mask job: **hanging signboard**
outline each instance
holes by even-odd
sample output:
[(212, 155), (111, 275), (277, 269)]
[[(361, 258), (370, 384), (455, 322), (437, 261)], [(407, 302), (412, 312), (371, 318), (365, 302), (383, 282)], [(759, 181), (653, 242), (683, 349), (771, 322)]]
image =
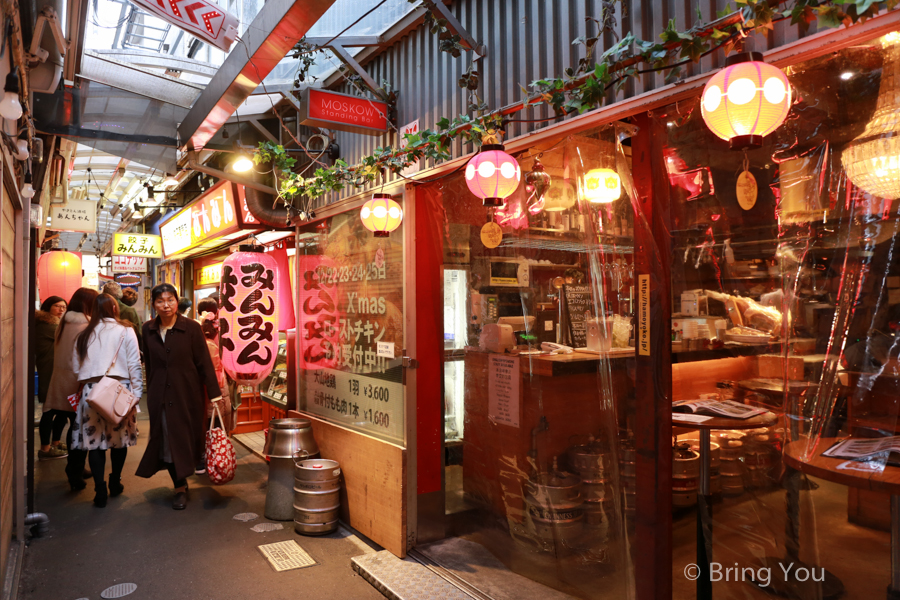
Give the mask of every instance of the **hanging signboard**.
[(96, 221), (97, 203), (90, 200), (70, 200), (64, 205), (51, 205), (50, 210), (51, 221), (48, 229), (55, 231), (65, 231), (91, 233), (96, 233)]
[(246, 193), (246, 188), (242, 185), (237, 185), (237, 212), (240, 225), (243, 228), (261, 227), (260, 221), (251, 213), (247, 204)]
[(208, 265), (201, 268), (196, 272), (196, 277), (195, 286), (197, 287), (218, 284), (221, 280), (223, 262), (219, 262), (219, 263)]
[(147, 259), (143, 257), (117, 255), (113, 255), (112, 260), (112, 273), (142, 273), (146, 272), (147, 266)]
[(210, 246), (217, 245), (217, 240), (240, 230), (241, 226), (237, 218), (234, 185), (224, 179), (160, 226), (163, 254), (168, 258), (199, 246)]
[(313, 127), (319, 127), (369, 135), (381, 135), (388, 130), (388, 105), (384, 102), (312, 88), (301, 91), (299, 112), (301, 124)]
[(165, 3), (161, 0), (134, 0), (134, 3), (165, 21), (227, 53), (237, 36), (239, 21), (237, 17), (229, 13), (211, 0), (192, 0), (188, 2), (177, 0), (169, 0)]
[(125, 256), (149, 258), (162, 258), (162, 248), (160, 236), (147, 234), (125, 233), (115, 233), (112, 251), (112, 256)]

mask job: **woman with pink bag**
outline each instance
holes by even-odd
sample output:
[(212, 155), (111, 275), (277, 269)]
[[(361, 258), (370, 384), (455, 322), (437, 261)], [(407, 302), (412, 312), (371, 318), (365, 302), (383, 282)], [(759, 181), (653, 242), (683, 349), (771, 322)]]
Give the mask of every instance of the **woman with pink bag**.
[[(105, 508), (109, 496), (117, 496), (125, 490), (120, 477), (127, 455), (127, 448), (136, 444), (138, 434), (135, 410), (126, 415), (118, 425), (108, 422), (85, 401), (95, 385), (105, 376), (121, 381), (137, 398), (141, 397), (143, 385), (139, 346), (132, 324), (118, 319), (118, 304), (116, 299), (105, 293), (97, 296), (91, 310), (91, 319), (84, 331), (76, 339), (72, 360), (73, 370), (82, 389), (81, 398), (77, 407), (72, 439), (73, 449), (87, 450), (89, 463), (95, 484), (94, 506)], [(110, 450), (112, 466), (108, 490), (105, 479), (106, 449)]]

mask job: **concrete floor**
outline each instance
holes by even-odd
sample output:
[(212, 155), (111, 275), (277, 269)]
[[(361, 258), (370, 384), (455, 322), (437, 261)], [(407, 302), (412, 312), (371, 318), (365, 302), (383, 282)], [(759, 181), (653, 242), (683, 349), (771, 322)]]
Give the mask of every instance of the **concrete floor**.
[[(145, 411), (139, 424), (141, 435), (137, 446), (129, 451), (123, 478), (125, 494), (111, 499), (105, 509), (94, 508), (92, 481), (83, 492), (70, 492), (64, 473), (65, 460), (38, 461), (35, 470), (35, 510), (50, 515), (49, 535), (29, 541), (17, 598), (24, 600), (53, 600), (98, 599), (103, 590), (118, 583), (136, 583), (138, 588), (128, 599), (221, 600), (259, 598), (270, 600), (309, 598), (319, 600), (381, 599), (382, 595), (351, 569), (351, 558), (374, 550), (344, 529), (325, 537), (305, 537), (295, 534), (291, 522), (284, 522), (284, 530), (259, 534), (249, 528), (264, 521), (267, 465), (239, 444), (235, 444), (238, 461), (236, 480), (222, 486), (213, 486), (204, 475), (189, 478), (190, 493), (188, 509), (175, 512), (171, 507), (171, 482), (165, 471), (148, 480), (133, 476), (150, 434)], [(271, 568), (256, 546), (295, 539), (318, 564), (314, 566), (278, 573)], [(232, 520), (235, 513), (254, 512), (261, 517), (248, 523)]]

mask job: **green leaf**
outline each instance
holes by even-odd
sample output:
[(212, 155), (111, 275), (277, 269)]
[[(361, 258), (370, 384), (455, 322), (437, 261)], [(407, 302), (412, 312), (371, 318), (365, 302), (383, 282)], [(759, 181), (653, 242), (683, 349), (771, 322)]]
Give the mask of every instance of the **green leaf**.
[(727, 3), (723, 10), (719, 11), (717, 11), (717, 18), (723, 18), (731, 14), (733, 11), (730, 6), (730, 3)]
[(722, 31), (716, 28), (714, 28), (711, 34), (710, 34), (713, 39), (718, 40), (720, 39), (729, 37), (730, 34)]
[(708, 50), (709, 46), (708, 42), (704, 39), (698, 36), (691, 39), (682, 41), (680, 54), (681, 58), (689, 59), (694, 62), (699, 62), (702, 54)]

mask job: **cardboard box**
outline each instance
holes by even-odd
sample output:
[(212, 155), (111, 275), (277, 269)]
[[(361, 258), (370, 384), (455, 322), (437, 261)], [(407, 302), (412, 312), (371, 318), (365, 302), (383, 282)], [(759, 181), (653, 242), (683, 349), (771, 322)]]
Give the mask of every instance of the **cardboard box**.
[[(760, 378), (766, 378), (781, 379), (784, 375), (783, 364), (784, 366), (784, 359), (781, 355), (770, 354), (766, 355), (761, 355), (757, 357), (757, 365)], [(793, 380), (800, 381), (804, 380), (804, 362), (802, 357), (796, 356), (792, 356), (787, 359), (788, 371), (787, 375), (789, 380)]]

